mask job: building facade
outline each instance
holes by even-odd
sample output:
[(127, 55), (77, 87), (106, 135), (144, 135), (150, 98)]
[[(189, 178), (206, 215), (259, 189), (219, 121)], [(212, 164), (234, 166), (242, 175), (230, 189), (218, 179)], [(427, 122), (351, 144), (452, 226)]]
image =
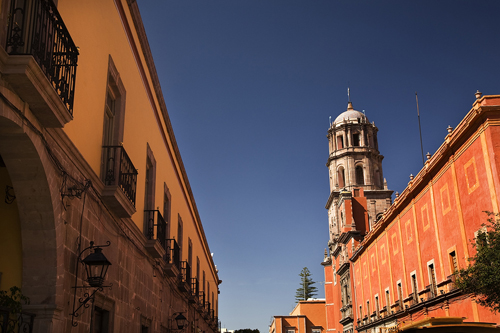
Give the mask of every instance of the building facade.
[(326, 330), (325, 305), (325, 299), (310, 299), (305, 301), (299, 301), (292, 312), (287, 316), (274, 316), (268, 333), (324, 333)]
[[(468, 264), (467, 259), (475, 254), (471, 241), (486, 219), (485, 211), (498, 212), (500, 188), (499, 168), (500, 151), (496, 143), (500, 134), (500, 96), (483, 96), (478, 92), (472, 109), (455, 129), (449, 128), (445, 141), (434, 155), (428, 154), (426, 164), (416, 176), (411, 178), (407, 188), (391, 202), (391, 193), (384, 184), (375, 200), (366, 185), (371, 185), (369, 177), (373, 172), (363, 170), (364, 179), (357, 176), (359, 164), (367, 165), (366, 158), (360, 154), (351, 161), (346, 161), (338, 144), (338, 132), (345, 133), (346, 124), (368, 123), (362, 113), (349, 109), (338, 117), (329, 130), (330, 156), (328, 162), (332, 190), (326, 207), (329, 213), (330, 231), (329, 251), (324, 258), (327, 330), (339, 332), (377, 332), (414, 330), (424, 326), (429, 327), (440, 325), (442, 332), (452, 331), (459, 326), (469, 332), (479, 329), (478, 322), (500, 324), (500, 317), (480, 306), (470, 296), (461, 294), (454, 286), (453, 272)], [(370, 155), (381, 176), (381, 165), (377, 147), (371, 146), (372, 141), (360, 141), (352, 136), (358, 131), (352, 129), (346, 141), (352, 144), (359, 142), (366, 152), (375, 147), (376, 152)], [(340, 187), (342, 174), (334, 170), (349, 169), (345, 187)], [(492, 324), (479, 328), (493, 330)], [(360, 149), (355, 144), (351, 151)], [(354, 177), (354, 183), (348, 177)]]
[[(69, 0), (0, 0), (0, 85), (0, 181), (5, 197), (0, 202), (0, 290), (7, 290), (16, 285), (31, 301), (22, 308), (26, 314), (24, 322), (38, 332), (180, 332), (175, 319), (186, 318), (182, 332), (211, 333), (218, 331), (218, 309), (219, 279), (174, 135), (136, 1), (118, 0), (81, 1)], [(99, 253), (98, 247), (110, 265), (104, 279), (89, 279), (86, 274), (88, 254)]]

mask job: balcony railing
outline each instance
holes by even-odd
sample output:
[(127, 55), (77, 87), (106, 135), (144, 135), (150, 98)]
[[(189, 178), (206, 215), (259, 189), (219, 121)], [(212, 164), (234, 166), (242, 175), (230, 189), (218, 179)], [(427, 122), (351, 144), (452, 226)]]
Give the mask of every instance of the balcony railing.
[(32, 333), (35, 315), (30, 313), (25, 312), (17, 313), (12, 313), (11, 309), (4, 307), (0, 307), (0, 332), (23, 332)]
[(191, 268), (188, 262), (186, 261), (181, 261), (181, 269), (179, 277), (179, 287), (181, 291), (188, 291), (191, 287)]
[(123, 146), (103, 146), (104, 178), (105, 185), (112, 185), (119, 186), (135, 208), (137, 175), (138, 173), (125, 150)]
[(52, 0), (25, 0), (23, 1), (11, 1), (6, 47), (6, 51), (11, 55), (32, 55), (72, 116), (73, 108), (78, 51), (57, 9)]
[(162, 216), (159, 210), (145, 210), (146, 232), (146, 238), (149, 240), (157, 240), (161, 244), (162, 248), (166, 250), (166, 235), (167, 229), (166, 231), (167, 226), (165, 221)]
[(180, 271), (180, 248), (177, 243), (175, 239), (167, 239), (166, 244), (167, 242), (167, 249), (166, 253), (165, 258), (164, 258), (166, 262), (175, 265)]
[(453, 274), (449, 276), (448, 275), (447, 280), (451, 281), (448, 284), (448, 292), (451, 292), (457, 289), (458, 289), (456, 285), (456, 275)]
[(203, 291), (199, 291), (199, 298), (198, 298), (200, 306), (203, 307), (204, 307), (205, 303), (205, 292)]

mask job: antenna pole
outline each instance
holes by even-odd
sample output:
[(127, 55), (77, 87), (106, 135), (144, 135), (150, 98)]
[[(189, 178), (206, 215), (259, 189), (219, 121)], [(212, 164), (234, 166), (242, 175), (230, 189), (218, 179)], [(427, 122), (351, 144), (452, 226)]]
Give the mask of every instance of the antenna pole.
[(416, 98), (417, 111), (418, 119), (419, 128), (420, 138), (421, 151), (422, 157), (422, 162), (424, 166), (425, 164), (423, 150), (422, 135), (420, 119), (419, 109), (418, 98), (417, 92), (415, 92)]

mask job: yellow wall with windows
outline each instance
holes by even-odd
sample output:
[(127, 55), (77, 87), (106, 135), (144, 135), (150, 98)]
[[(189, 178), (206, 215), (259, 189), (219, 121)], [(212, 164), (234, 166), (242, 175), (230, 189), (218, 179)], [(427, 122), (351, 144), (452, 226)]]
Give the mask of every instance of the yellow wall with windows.
[[(143, 232), (145, 197), (145, 186), (147, 151), (148, 144), (156, 160), (155, 205), (163, 215), (164, 183), (168, 186), (171, 196), (170, 237), (177, 239), (177, 223), (179, 215), (183, 221), (182, 260), (188, 260), (188, 237), (192, 240), (193, 247), (192, 258), (192, 276), (196, 277), (196, 256), (200, 258), (200, 276), (205, 270), (207, 283), (210, 280), (210, 292), (214, 291), (214, 304), (217, 297), (217, 275), (197, 212), (188, 187), (183, 178), (185, 172), (176, 157), (175, 148), (169, 136), (167, 128), (139, 39), (126, 0), (120, 2), (124, 15), (120, 15), (119, 0), (104, 0), (82, 1), (59, 0), (58, 8), (79, 51), (74, 110), (74, 119), (65, 126), (64, 130), (96, 174), (100, 176), (105, 99), (107, 83), (109, 57), (111, 56), (126, 91), (123, 136), (123, 146), (137, 170), (136, 213), (131, 217), (136, 226)], [(139, 51), (134, 55), (134, 46)], [(199, 279), (201, 287), (202, 275)]]

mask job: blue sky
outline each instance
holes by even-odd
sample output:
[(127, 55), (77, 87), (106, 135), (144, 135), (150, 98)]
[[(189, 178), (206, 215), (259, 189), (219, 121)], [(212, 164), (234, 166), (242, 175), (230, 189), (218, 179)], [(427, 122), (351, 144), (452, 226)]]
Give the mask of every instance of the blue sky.
[(287, 315), (293, 308), (295, 291), (299, 286), (299, 274), (304, 265), (309, 268), (323, 298), (323, 273), (321, 263), (328, 238), (328, 224), (325, 206), (329, 193), (327, 168), (328, 144), (326, 137), (329, 120), (346, 110), (348, 84), (354, 108), (364, 112), (379, 128), (379, 148), (384, 157), (383, 170), (390, 189), (401, 192), (408, 183), (410, 174), (417, 174), (422, 166), (415, 99), (418, 91), (423, 137), (424, 153), (434, 153), (443, 142), (448, 124), (455, 127), (470, 109), (477, 89), (486, 94), (500, 94), (500, 38), (498, 22), (500, 1), (395, 1), (279, 0), (140, 0), (139, 5), (175, 134), (222, 283), (220, 287), (219, 316), (223, 326), (231, 329), (256, 328), (265, 333), (273, 315)]

